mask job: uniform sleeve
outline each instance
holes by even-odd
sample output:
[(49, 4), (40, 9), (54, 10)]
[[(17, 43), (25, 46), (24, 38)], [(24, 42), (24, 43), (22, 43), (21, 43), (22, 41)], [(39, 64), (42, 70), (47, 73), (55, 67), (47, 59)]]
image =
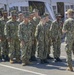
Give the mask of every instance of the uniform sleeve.
[(68, 21), (65, 21), (63, 25), (63, 29), (61, 30), (65, 31), (68, 30), (68, 29), (69, 25), (68, 27), (69, 23)]
[(31, 29), (32, 39), (33, 41), (35, 36), (34, 33), (35, 33), (34, 29), (34, 25), (35, 24), (31, 23)]
[(49, 27), (48, 34), (48, 38), (51, 38), (51, 32)]
[(9, 23), (6, 23), (5, 27), (4, 28), (4, 33), (7, 38), (7, 39), (11, 38), (10, 34), (11, 36), (10, 30)]
[(35, 35), (35, 36), (38, 41), (39, 31), (39, 25), (37, 25)]
[(23, 35), (22, 30), (22, 25), (18, 25), (18, 34), (19, 40), (23, 40), (23, 38), (22, 33)]
[(52, 25), (51, 27), (52, 21), (50, 21), (49, 25), (50, 23), (49, 32), (49, 38), (51, 38), (51, 29)]
[[(0, 37), (1, 35), (1, 26), (0, 28)], [(0, 21), (0, 27), (1, 25), (1, 19)]]
[(54, 28), (55, 30), (55, 26), (54, 23), (52, 23), (50, 29), (50, 33), (51, 37), (55, 37), (54, 32), (55, 32)]
[(2, 20), (0, 18), (0, 36), (3, 36), (4, 34), (4, 25)]
[(4, 34), (7, 35), (6, 26), (5, 24), (4, 30)]

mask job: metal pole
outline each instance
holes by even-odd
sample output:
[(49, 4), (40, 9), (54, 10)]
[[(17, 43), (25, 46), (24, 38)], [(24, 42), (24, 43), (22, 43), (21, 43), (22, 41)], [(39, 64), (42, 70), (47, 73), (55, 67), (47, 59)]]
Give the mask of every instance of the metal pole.
[(9, 5), (8, 0), (6, 0), (7, 10), (9, 16)]

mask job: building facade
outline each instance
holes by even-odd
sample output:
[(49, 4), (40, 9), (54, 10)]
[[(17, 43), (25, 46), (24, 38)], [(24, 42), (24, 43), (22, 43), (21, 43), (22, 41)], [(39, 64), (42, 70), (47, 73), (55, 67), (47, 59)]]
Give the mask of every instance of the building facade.
[[(66, 17), (65, 13), (69, 8), (74, 9), (74, 0), (0, 0), (0, 7), (3, 7), (1, 8), (7, 9), (8, 13), (9, 12), (14, 9), (16, 9), (18, 11), (22, 11), (22, 12), (31, 10), (29, 11), (31, 11), (35, 8), (39, 9), (40, 15), (43, 15), (44, 12), (49, 12), (50, 16), (54, 21), (55, 17), (55, 14), (60, 13), (61, 14), (63, 19), (67, 18)], [(4, 7), (3, 5), (4, 3)], [(2, 4), (2, 5), (1, 6), (1, 4)]]
[(72, 8), (70, 9), (74, 9), (74, 0), (51, 0), (51, 4), (54, 12), (54, 14), (59, 13), (62, 15), (62, 18), (66, 19), (66, 14), (65, 13), (68, 9)]

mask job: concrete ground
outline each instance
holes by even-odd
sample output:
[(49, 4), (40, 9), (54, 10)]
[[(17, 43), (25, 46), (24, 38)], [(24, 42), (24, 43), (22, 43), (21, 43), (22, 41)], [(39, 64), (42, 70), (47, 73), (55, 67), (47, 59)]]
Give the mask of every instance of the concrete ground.
[[(61, 48), (61, 58), (63, 61), (64, 62), (60, 62), (54, 63), (53, 60), (49, 60), (49, 64), (39, 64), (39, 62), (35, 62), (31, 65), (27, 66), (23, 66), (20, 64), (11, 64), (8, 62), (0, 62), (0, 75), (74, 75), (74, 72), (66, 71), (67, 66), (66, 59), (65, 47), (65, 43), (62, 43)], [(73, 58), (73, 69), (74, 67), (74, 56)], [(53, 55), (51, 51), (51, 57)], [(52, 52), (52, 47), (51, 50)]]

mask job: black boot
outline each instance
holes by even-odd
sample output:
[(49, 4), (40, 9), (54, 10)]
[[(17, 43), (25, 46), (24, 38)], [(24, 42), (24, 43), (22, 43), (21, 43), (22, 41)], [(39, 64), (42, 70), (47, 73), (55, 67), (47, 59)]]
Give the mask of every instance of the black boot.
[(54, 62), (58, 62), (56, 58), (54, 58)]
[(10, 60), (8, 56), (9, 55), (6, 55), (5, 60), (5, 61), (9, 61)]
[(49, 63), (47, 59), (44, 59), (44, 63), (48, 64)]
[(50, 57), (49, 53), (47, 56), (47, 59), (52, 59), (54, 58)]
[(0, 55), (0, 63), (2, 61), (2, 57)]
[(35, 56), (31, 56), (30, 61), (37, 61), (37, 60)]
[(55, 58), (54, 61), (55, 62), (61, 62), (63, 61), (59, 58)]
[(44, 64), (44, 60), (42, 59), (40, 59), (40, 64)]
[(61, 62), (63, 61), (59, 58), (57, 58), (58, 63), (59, 62)]
[(6, 56), (2, 55), (2, 61), (5, 62), (5, 57)]

